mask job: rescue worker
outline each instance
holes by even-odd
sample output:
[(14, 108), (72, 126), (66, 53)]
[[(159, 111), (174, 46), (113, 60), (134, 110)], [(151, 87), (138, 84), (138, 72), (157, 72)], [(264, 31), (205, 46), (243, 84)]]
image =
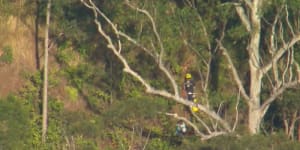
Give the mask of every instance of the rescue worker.
[(193, 101), (195, 97), (194, 94), (194, 87), (195, 85), (193, 80), (192, 79), (192, 75), (189, 73), (188, 73), (185, 75), (184, 88), (187, 98), (187, 100), (192, 101)]
[(187, 129), (185, 124), (184, 121), (181, 120), (177, 122), (176, 127), (176, 131), (175, 135), (178, 136), (182, 136), (186, 133)]

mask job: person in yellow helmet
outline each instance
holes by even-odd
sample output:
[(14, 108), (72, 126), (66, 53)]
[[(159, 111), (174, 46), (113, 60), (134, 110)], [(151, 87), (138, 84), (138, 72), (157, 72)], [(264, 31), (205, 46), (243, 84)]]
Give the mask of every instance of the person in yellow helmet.
[(188, 72), (185, 76), (184, 87), (185, 93), (187, 94), (185, 94), (187, 98), (187, 100), (192, 101), (193, 101), (195, 96), (194, 95), (194, 87), (195, 85), (193, 80), (192, 79), (192, 75), (189, 73)]

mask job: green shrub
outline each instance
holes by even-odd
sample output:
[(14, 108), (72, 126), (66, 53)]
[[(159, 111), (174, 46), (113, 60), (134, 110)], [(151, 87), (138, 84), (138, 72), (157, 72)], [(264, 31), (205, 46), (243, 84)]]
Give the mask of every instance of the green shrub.
[(66, 91), (70, 100), (73, 101), (77, 101), (78, 97), (78, 90), (75, 88), (68, 86), (66, 87)]
[(95, 138), (96, 138), (101, 135), (101, 134), (104, 130), (103, 123), (104, 123), (101, 118), (88, 114), (87, 114), (84, 112), (64, 112), (63, 116), (64, 116), (65, 127), (67, 135), (80, 135), (84, 137)]
[(4, 46), (2, 49), (3, 53), (0, 57), (0, 62), (2, 62), (6, 64), (11, 64), (13, 61), (13, 51), (11, 46)]
[(146, 149), (151, 150), (171, 150), (171, 149), (167, 141), (165, 141), (159, 138), (153, 138), (155, 139), (151, 139), (151, 140), (147, 146)]
[(56, 58), (59, 63), (62, 64), (67, 64), (73, 59), (73, 55), (71, 54), (71, 50), (70, 48), (72, 45), (70, 41), (65, 41), (67, 42), (60, 43), (59, 47), (58, 48), (58, 53), (56, 54)]
[(31, 144), (32, 139), (31, 128), (30, 107), (23, 102), (25, 101), (14, 96), (9, 96), (9, 97), (3, 100), (1, 100), (0, 107), (0, 149), (29, 149)]
[(88, 139), (81, 137), (83, 136), (78, 136), (80, 137), (77, 137), (75, 143), (76, 141), (76, 149), (81, 150), (98, 150), (98, 148), (96, 144), (94, 144), (96, 143)]
[(149, 125), (147, 121), (151, 120), (152, 119), (156, 119), (159, 114), (159, 112), (163, 112), (166, 110), (167, 106), (168, 105), (166, 100), (161, 99), (157, 98), (157, 99), (145, 97), (141, 97), (137, 99), (135, 99), (125, 100), (116, 102), (113, 106), (109, 108), (109, 110), (104, 113), (104, 117), (105, 117), (108, 123), (117, 124), (123, 123), (127, 124), (138, 125), (146, 126)]
[(267, 136), (260, 134), (252, 136), (248, 135), (243, 136), (239, 138), (238, 138), (234, 136), (222, 136), (210, 139), (211, 140), (205, 141), (200, 141), (200, 139), (199, 139), (195, 141), (188, 141), (183, 142), (180, 146), (175, 149), (177, 150), (181, 149), (198, 150), (286, 150), (296, 150), (300, 149), (300, 145), (298, 142), (294, 142), (290, 140), (282, 133), (278, 133), (276, 134)]
[(108, 134), (109, 135), (111, 140), (114, 145), (116, 145), (115, 149), (121, 150), (125, 150), (129, 149), (130, 140), (126, 137), (126, 130), (125, 130), (121, 128), (116, 127), (116, 128), (111, 129)]

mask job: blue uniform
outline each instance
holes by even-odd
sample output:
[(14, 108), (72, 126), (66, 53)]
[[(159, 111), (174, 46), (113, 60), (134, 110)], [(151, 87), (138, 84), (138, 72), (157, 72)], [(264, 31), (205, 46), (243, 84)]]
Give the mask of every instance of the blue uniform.
[(186, 81), (185, 79), (184, 85), (184, 89), (187, 95), (187, 99), (190, 101), (193, 101), (194, 97), (194, 87), (195, 85), (193, 80), (191, 79), (187, 79)]

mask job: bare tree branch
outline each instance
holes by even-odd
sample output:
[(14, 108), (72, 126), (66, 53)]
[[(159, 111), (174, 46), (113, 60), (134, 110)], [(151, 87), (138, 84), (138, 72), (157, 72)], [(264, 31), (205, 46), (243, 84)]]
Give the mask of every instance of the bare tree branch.
[[(219, 105), (217, 112), (218, 115), (222, 115), (220, 113), (224, 102), (223, 100)], [(216, 131), (218, 127), (218, 122), (215, 122), (213, 126)]]
[(276, 31), (276, 26), (278, 22), (279, 17), (279, 13), (276, 14), (278, 15), (276, 15), (274, 20), (271, 26), (271, 31), (269, 41), (270, 48), (269, 49), (269, 53), (273, 56), (275, 52), (276, 48), (277, 50), (277, 45), (275, 44), (276, 42), (275, 43)]
[(166, 113), (166, 115), (171, 116), (179, 120), (182, 120), (193, 128), (197, 135), (201, 137), (201, 140), (207, 140), (214, 137), (222, 135), (227, 134), (227, 132), (219, 131), (213, 132), (207, 135), (201, 132), (197, 127), (198, 126), (196, 126), (186, 118), (185, 117), (181, 117), (176, 114), (172, 113)]
[(289, 71), (290, 65), (290, 50), (288, 50), (287, 53), (288, 53), (286, 57), (287, 58), (286, 61), (285, 68), (282, 73), (282, 83), (288, 82), (286, 80), (288, 69)]
[(252, 9), (253, 5), (250, 0), (244, 0), (244, 1), (250, 9), (251, 7)]
[(225, 132), (219, 131), (221, 132), (213, 132), (213, 134), (207, 135), (201, 138), (202, 141), (204, 141), (218, 136), (228, 134)]
[(132, 8), (144, 14), (150, 19), (152, 26), (153, 31), (158, 41), (160, 47), (159, 62), (159, 68), (163, 71), (170, 81), (171, 81), (174, 92), (176, 96), (179, 96), (179, 92), (178, 87), (175, 80), (174, 79), (170, 73), (165, 67), (163, 64), (163, 60), (162, 60), (164, 56), (164, 47), (159, 34), (157, 30), (156, 24), (153, 18), (148, 11), (136, 7), (131, 4), (130, 4), (129, 0), (126, 0), (126, 4), (127, 4)]
[(240, 90), (237, 98), (237, 100), (235, 109), (236, 111), (236, 115), (235, 122), (233, 126), (233, 129), (231, 130), (235, 131), (236, 128), (238, 123), (239, 118), (239, 114), (238, 107), (240, 99)]
[(277, 97), (283, 93), (286, 89), (294, 87), (298, 85), (298, 82), (296, 81), (292, 81), (294, 82), (290, 82), (285, 84), (274, 92), (269, 98), (265, 100), (265, 103), (264, 101), (260, 108), (261, 112), (264, 114), (271, 103), (275, 100), (276, 100)]
[(271, 68), (273, 63), (275, 63), (282, 57), (285, 52), (287, 52), (287, 50), (294, 46), (296, 43), (300, 41), (300, 34), (299, 34), (295, 36), (294, 36), (288, 43), (283, 45), (276, 53), (270, 62), (266, 64), (266, 65), (261, 68), (263, 69), (261, 69), (263, 73), (264, 73), (268, 72)]
[(289, 14), (288, 9), (286, 4), (285, 6), (284, 9), (285, 7), (286, 18), (285, 19), (287, 20), (285, 20), (288, 25), (288, 27), (293, 37), (294, 35), (295, 37), (295, 33), (291, 24), (290, 23), (289, 18)]
[(298, 62), (295, 61), (294, 63), (296, 67), (297, 75), (298, 83), (300, 83), (300, 64), (299, 66)]
[(189, 0), (184, 0), (184, 4), (185, 2), (187, 6), (188, 5), (190, 7), (194, 7), (193, 3)]
[(293, 69), (292, 65), (293, 65), (295, 61), (294, 58), (295, 58), (294, 55), (294, 47), (291, 48), (290, 57), (290, 61), (289, 74), (289, 78), (288, 82), (291, 82), (294, 76), (293, 73)]
[(191, 110), (192, 115), (196, 118), (196, 120), (202, 124), (205, 128), (208, 133), (211, 134), (212, 132), (207, 124), (198, 116), (192, 111)]
[(129, 41), (135, 45), (139, 47), (152, 57), (156, 60), (157, 60), (158, 54), (153, 51), (155, 50), (151, 50), (145, 47), (139, 43), (134, 39), (129, 36), (121, 31), (119, 31), (120, 36), (124, 37), (125, 38)]
[[(245, 12), (244, 8), (242, 7), (240, 3), (234, 3), (235, 8), (237, 13), (239, 16), (241, 20), (241, 21), (245, 27), (248, 32), (251, 32), (251, 25), (248, 17)], [(250, 1), (249, 4), (251, 4)]]
[(144, 145), (143, 150), (145, 150), (150, 138), (151, 132), (150, 130), (147, 136), (146, 143)]
[[(277, 48), (277, 44), (274, 44), (278, 42), (275, 41), (276, 33), (276, 25), (278, 21), (279, 17), (279, 13), (278, 12), (276, 16), (271, 27), (271, 32), (269, 40), (270, 44), (268, 45), (270, 45), (269, 52), (271, 55), (273, 59), (274, 56)], [(272, 61), (272, 69), (275, 82), (275, 84), (274, 86), (271, 82), (273, 89), (275, 85), (275, 88), (279, 87), (281, 84), (280, 80), (279, 82), (278, 68), (277, 63), (274, 61)]]
[(192, 127), (196, 133), (196, 135), (203, 137), (205, 136), (204, 133), (201, 132), (195, 124), (194, 124), (186, 118), (184, 117), (178, 116), (178, 114), (174, 113), (176, 114), (172, 113), (166, 113), (166, 115), (171, 116), (179, 120), (182, 120)]

